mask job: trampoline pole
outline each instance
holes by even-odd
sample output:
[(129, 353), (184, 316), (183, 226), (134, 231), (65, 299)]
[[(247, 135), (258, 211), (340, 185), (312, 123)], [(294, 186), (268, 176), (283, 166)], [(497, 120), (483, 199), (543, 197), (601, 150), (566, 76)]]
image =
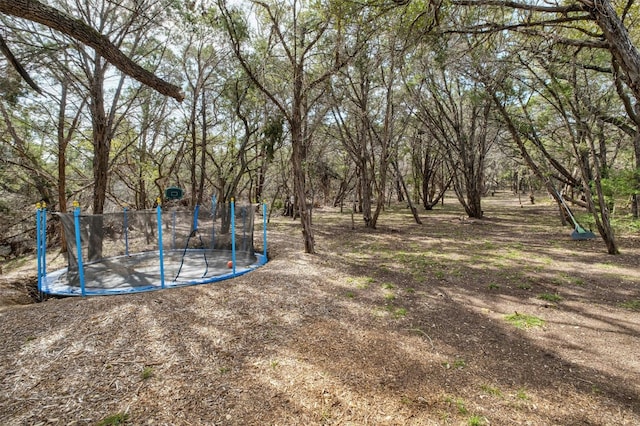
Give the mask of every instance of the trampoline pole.
[(83, 297), (86, 296), (85, 280), (83, 262), (82, 255), (82, 251), (80, 229), (80, 210), (79, 203), (76, 201), (73, 202), (74, 212), (74, 220), (75, 236), (77, 255), (78, 272), (79, 276), (81, 290), (81, 294)]
[(212, 198), (212, 227), (211, 250), (215, 250), (215, 225), (216, 215), (217, 199), (215, 195), (213, 195)]
[(161, 216), (162, 212), (161, 205), (161, 201), (159, 197), (157, 200), (157, 217), (158, 239), (159, 252), (160, 272), (161, 287), (163, 290), (165, 286), (164, 269), (163, 247), (162, 234), (162, 220)]
[(263, 255), (264, 257), (263, 262), (266, 262), (267, 256), (267, 205), (266, 201), (267, 200), (263, 201)]
[(123, 212), (123, 222), (125, 242), (125, 256), (129, 256), (128, 234), (128, 224), (127, 207), (124, 207)]
[(198, 223), (199, 209), (199, 205), (196, 205), (194, 210), (193, 225), (192, 231), (194, 231), (198, 229)]
[(36, 203), (36, 231), (37, 265), (37, 282), (38, 292), (40, 293), (42, 289), (42, 281), (41, 248), (41, 218), (42, 212), (40, 203)]
[(42, 275), (43, 279), (46, 275), (46, 246), (47, 248), (46, 241), (46, 229), (47, 221), (46, 217), (47, 215), (46, 202), (42, 202), (42, 225), (41, 229), (42, 235), (41, 242), (42, 266), (41, 264)]
[(236, 251), (235, 253), (236, 248), (235, 235), (235, 213), (234, 198), (231, 198), (230, 202), (231, 214), (231, 232), (232, 254), (232, 274), (235, 275), (236, 273)]
[(242, 243), (241, 250), (243, 251), (247, 251), (247, 244), (246, 231), (247, 223), (246, 219), (247, 213), (247, 208), (245, 207), (241, 207), (242, 222), (242, 233), (243, 231), (242, 238)]

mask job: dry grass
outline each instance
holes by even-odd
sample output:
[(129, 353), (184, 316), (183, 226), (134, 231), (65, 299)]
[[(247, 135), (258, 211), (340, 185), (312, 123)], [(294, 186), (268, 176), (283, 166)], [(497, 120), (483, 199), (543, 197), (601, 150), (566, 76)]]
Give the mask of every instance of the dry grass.
[[(423, 226), (414, 225), (408, 211), (386, 212), (377, 231), (351, 230), (351, 216), (329, 208), (315, 211), (318, 255), (303, 254), (298, 224), (285, 218), (274, 218), (270, 226), (271, 262), (251, 274), (227, 282), (144, 294), (82, 299), (52, 299), (44, 303), (18, 306), (0, 312), (2, 347), (0, 366), (0, 425), (93, 424), (121, 418), (134, 425), (464, 425), (474, 421), (492, 425), (640, 425), (640, 323), (632, 301), (640, 299), (640, 246), (636, 237), (622, 240), (623, 255), (609, 257), (600, 241), (574, 242), (568, 238), (570, 231), (554, 225), (553, 207), (541, 205), (518, 207), (516, 199), (488, 199), (485, 204), (486, 221), (465, 221), (454, 207), (423, 214)], [(504, 319), (514, 311), (544, 319), (544, 326), (518, 329)], [(560, 294), (562, 300), (552, 303), (537, 297), (544, 293)]]

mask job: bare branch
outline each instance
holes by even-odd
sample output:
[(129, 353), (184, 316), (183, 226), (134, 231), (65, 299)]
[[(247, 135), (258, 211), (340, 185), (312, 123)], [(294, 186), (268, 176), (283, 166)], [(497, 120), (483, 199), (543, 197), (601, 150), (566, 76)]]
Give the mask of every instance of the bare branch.
[(526, 3), (521, 3), (513, 1), (495, 0), (453, 0), (451, 4), (463, 6), (489, 6), (506, 7), (514, 9), (538, 12), (566, 14), (572, 12), (581, 12), (588, 11), (583, 4), (574, 3), (564, 6), (543, 6)]
[(527, 29), (522, 29), (520, 32), (527, 35), (541, 37), (547, 39), (552, 39), (557, 44), (586, 48), (605, 49), (610, 49), (610, 46), (608, 42), (603, 40), (586, 40), (572, 39), (564, 37), (561, 37), (554, 33), (541, 30)]
[(498, 32), (506, 30), (516, 31), (522, 28), (539, 27), (549, 26), (564, 23), (585, 21), (594, 19), (589, 15), (577, 15), (579, 16), (563, 17), (553, 19), (538, 21), (534, 21), (506, 24), (499, 24), (492, 22), (488, 22), (468, 27), (462, 27), (459, 29), (447, 30), (442, 33), (474, 34), (482, 34)]

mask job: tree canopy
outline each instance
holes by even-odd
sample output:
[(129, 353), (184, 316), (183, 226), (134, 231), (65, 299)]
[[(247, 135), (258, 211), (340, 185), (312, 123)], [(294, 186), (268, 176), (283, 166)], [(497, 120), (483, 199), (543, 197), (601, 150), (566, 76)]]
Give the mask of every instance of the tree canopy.
[[(633, 26), (640, 13), (635, 2), (617, 4), (606, 0), (545, 3), (489, 0), (325, 2), (290, 0), (235, 2), (205, 0), (190, 3), (140, 0), (58, 0), (46, 4), (32, 0), (0, 0), (1, 48), (7, 60), (0, 63), (4, 77), (0, 77), (1, 190), (29, 203), (42, 199), (62, 209), (75, 198), (97, 213), (127, 205), (148, 209), (169, 185), (186, 188), (189, 205), (201, 204), (214, 194), (221, 203), (231, 199), (269, 199), (273, 208), (300, 218), (306, 252), (315, 252), (312, 209), (324, 203), (354, 210), (364, 227), (377, 228), (384, 208), (393, 199), (408, 205), (417, 223), (449, 193), (461, 203), (469, 217), (483, 218), (482, 198), (499, 189), (531, 194), (543, 189), (556, 199), (561, 212), (564, 199), (586, 214), (580, 217), (600, 234), (609, 253), (618, 253), (612, 219), (628, 215), (637, 218), (640, 188), (640, 56), (636, 47), (639, 35)], [(41, 93), (25, 89), (24, 82)], [(167, 96), (183, 102), (168, 102)]]

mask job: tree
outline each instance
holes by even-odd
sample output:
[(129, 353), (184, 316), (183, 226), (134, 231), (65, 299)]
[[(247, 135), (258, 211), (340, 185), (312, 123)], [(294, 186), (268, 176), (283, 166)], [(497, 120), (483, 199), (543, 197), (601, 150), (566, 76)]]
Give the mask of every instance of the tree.
[[(55, 200), (55, 178), (52, 173), (47, 167), (40, 154), (40, 149), (31, 142), (31, 138), (34, 132), (30, 127), (30, 123), (15, 119), (11, 114), (10, 110), (6, 108), (4, 101), (0, 100), (0, 112), (9, 142), (5, 144), (11, 148), (9, 155), (3, 156), (0, 160), (3, 163), (17, 166), (19, 172), (12, 177), (11, 181), (27, 179), (38, 192), (38, 199), (45, 202), (50, 206)], [(21, 111), (16, 106), (13, 110)]]
[[(522, 67), (517, 75), (498, 73), (492, 77), (487, 73), (480, 73), (487, 91), (492, 97), (504, 122), (527, 164), (557, 201), (560, 209), (564, 210), (556, 181), (581, 192), (610, 254), (616, 254), (618, 250), (610, 223), (608, 208), (604, 200), (601, 182), (603, 174), (611, 168), (615, 155), (608, 158), (608, 152), (615, 152), (615, 143), (605, 141), (603, 129), (604, 122), (598, 118), (601, 100), (606, 98), (607, 87), (587, 69), (576, 66), (576, 55), (573, 61), (560, 66), (558, 62), (548, 62), (548, 53), (538, 56), (532, 52), (524, 58), (518, 58), (526, 53), (521, 50), (513, 54)], [(576, 176), (568, 170), (575, 168), (578, 172)], [(510, 61), (505, 55), (504, 62)]]
[[(640, 53), (624, 23), (626, 18), (630, 18), (633, 2), (627, 2), (619, 16), (609, 0), (579, 0), (565, 4), (557, 3), (546, 3), (542, 5), (524, 2), (497, 0), (454, 0), (453, 4), (476, 9), (479, 7), (505, 9), (510, 12), (498, 16), (509, 17), (506, 22), (489, 19), (482, 23), (476, 23), (465, 28), (458, 28), (454, 31), (466, 31), (478, 34), (505, 31), (516, 31), (544, 39), (549, 39), (558, 45), (577, 46), (589, 49), (604, 49), (610, 53), (610, 70), (616, 83), (618, 93), (624, 103), (626, 112), (635, 125), (637, 135), (634, 141), (634, 148), (636, 169), (640, 169), (640, 121), (637, 114), (640, 109)], [(640, 201), (640, 172), (636, 180), (637, 191), (633, 198), (633, 210), (636, 218)], [(597, 25), (598, 32), (593, 28), (592, 23)], [(635, 100), (630, 103), (629, 96)]]
[(228, 77), (219, 102), (219, 113), (224, 119), (216, 136), (217, 145), (208, 154), (208, 158), (214, 169), (212, 184), (219, 195), (219, 202), (228, 202), (232, 198), (240, 196), (243, 189), (251, 184), (250, 171), (258, 167), (257, 161), (258, 155), (257, 151), (260, 140), (259, 135), (264, 100), (251, 81), (242, 75)]
[(357, 180), (357, 211), (362, 214), (365, 227), (376, 228), (376, 222), (373, 217), (372, 203), (378, 160), (378, 156), (374, 147), (374, 141), (370, 126), (370, 121), (372, 115), (370, 101), (374, 83), (370, 70), (377, 68), (366, 47), (351, 66), (340, 73), (342, 84), (336, 83), (332, 92), (334, 97), (332, 110), (337, 129), (337, 136), (355, 164)]
[[(291, 4), (270, 4), (260, 1), (251, 2), (256, 9), (255, 17), (269, 29), (268, 44), (248, 46), (250, 27), (237, 10), (230, 10), (225, 0), (219, 0), (218, 5), (231, 42), (233, 51), (243, 69), (254, 83), (273, 103), (284, 118), (289, 128), (292, 151), (291, 158), (296, 204), (300, 217), (305, 248), (305, 252), (314, 254), (315, 250), (311, 211), (307, 203), (307, 190), (305, 164), (310, 140), (310, 112), (325, 91), (329, 78), (350, 61), (353, 53), (347, 53), (344, 44), (343, 28), (346, 24), (343, 15), (329, 8), (305, 10), (306, 2), (302, 0), (293, 0)], [(350, 51), (357, 52), (362, 45), (360, 37)], [(333, 49), (327, 49), (326, 43), (332, 39)], [(276, 61), (276, 54), (282, 60)]]
[(148, 209), (156, 202), (157, 198), (164, 198), (164, 187), (154, 188), (154, 183), (161, 174), (163, 158), (166, 151), (172, 152), (174, 159), (181, 158), (180, 149), (177, 149), (176, 134), (182, 129), (177, 124), (167, 98), (146, 87), (137, 92), (136, 100), (128, 112), (126, 119), (119, 125), (120, 129), (112, 143), (112, 154), (109, 167), (110, 173), (111, 188), (126, 188), (130, 191), (111, 190), (109, 195), (120, 205), (133, 207), (138, 210)]
[[(186, 133), (189, 135), (191, 147), (189, 153), (191, 192), (191, 206), (202, 204), (204, 195), (204, 187), (207, 174), (206, 160), (210, 133), (212, 128), (216, 125), (218, 120), (215, 109), (216, 98), (220, 96), (222, 84), (217, 88), (212, 87), (221, 70), (219, 66), (225, 53), (211, 46), (219, 44), (214, 32), (210, 29), (206, 22), (195, 22), (188, 26), (188, 31), (182, 56), (182, 66), (189, 91), (187, 125)], [(220, 202), (226, 200), (222, 196)]]
[(161, 79), (135, 63), (117, 47), (105, 36), (79, 19), (75, 19), (53, 7), (44, 4), (36, 0), (0, 0), (0, 13), (33, 21), (60, 32), (92, 48), (100, 55), (116, 66), (120, 71), (166, 95), (174, 98), (179, 101), (184, 100), (184, 95), (178, 87)]
[(452, 172), (453, 186), (458, 199), (468, 215), (473, 218), (483, 218), (483, 211), (481, 205), (482, 196), (485, 191), (484, 182), (485, 161), (492, 144), (498, 133), (492, 123), (490, 98), (484, 96), (482, 87), (445, 65), (436, 70), (437, 65), (432, 65), (433, 70), (425, 70), (425, 82), (418, 115), (423, 124), (428, 136), (437, 141), (445, 156), (448, 167)]
[[(358, 181), (357, 186), (358, 210), (363, 216), (365, 227), (375, 228), (385, 203), (390, 174), (395, 174), (401, 194), (407, 192), (399, 166), (399, 146), (406, 133), (411, 113), (411, 106), (404, 101), (404, 89), (400, 81), (400, 71), (404, 65), (407, 40), (397, 33), (405, 20), (405, 16), (389, 16), (386, 30), (379, 29), (373, 24), (368, 22), (366, 26), (377, 32), (377, 39), (369, 41), (351, 63), (339, 72), (338, 78), (332, 80), (332, 91), (333, 101), (332, 112), (336, 135), (355, 164), (355, 171)], [(406, 193), (415, 221), (421, 222)]]
[(416, 190), (425, 210), (432, 210), (443, 198), (453, 179), (453, 174), (448, 172), (446, 165), (446, 155), (437, 142), (431, 135), (425, 126), (420, 126), (414, 132), (410, 138), (410, 156), (413, 176), (413, 180), (416, 186)]

